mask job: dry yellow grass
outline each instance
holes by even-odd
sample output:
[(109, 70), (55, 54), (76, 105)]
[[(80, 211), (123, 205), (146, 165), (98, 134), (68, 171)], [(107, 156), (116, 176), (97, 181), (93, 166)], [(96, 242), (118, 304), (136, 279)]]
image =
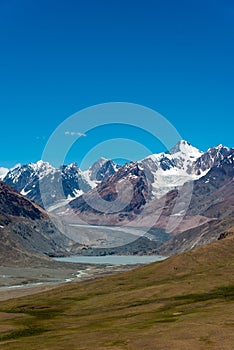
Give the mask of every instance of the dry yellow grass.
[(214, 349), (221, 350), (232, 350), (234, 342), (234, 244), (234, 235), (225, 239), (189, 252), (181, 254), (161, 262), (151, 264), (126, 273), (98, 279), (94, 281), (68, 285), (35, 295), (8, 301), (2, 303), (0, 309), (5, 314), (0, 314), (1, 326), (7, 325), (16, 328), (0, 333), (1, 340), (0, 344), (2, 349), (36, 349), (45, 350), (76, 349), (149, 350), (153, 349), (192, 350)]

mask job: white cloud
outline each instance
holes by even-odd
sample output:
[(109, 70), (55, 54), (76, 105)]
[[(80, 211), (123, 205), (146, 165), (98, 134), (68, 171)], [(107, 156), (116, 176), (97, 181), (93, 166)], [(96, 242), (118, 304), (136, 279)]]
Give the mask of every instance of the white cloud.
[(86, 135), (86, 134), (79, 132), (69, 131), (67, 131), (66, 130), (65, 135), (74, 136), (85, 137)]

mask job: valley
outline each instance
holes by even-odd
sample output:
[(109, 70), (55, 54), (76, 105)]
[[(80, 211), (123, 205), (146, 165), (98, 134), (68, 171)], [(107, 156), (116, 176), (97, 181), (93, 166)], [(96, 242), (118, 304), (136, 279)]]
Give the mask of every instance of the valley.
[(194, 349), (203, 350), (211, 348), (218, 349), (231, 349), (234, 340), (233, 335), (233, 305), (234, 289), (233, 270), (234, 264), (233, 235), (219, 241), (147, 266), (137, 268), (136, 270), (83, 283), (64, 285), (58, 288), (38, 294), (10, 300), (0, 303), (0, 344), (3, 349), (63, 349), (67, 348), (74, 349), (144, 349), (148, 350), (159, 349)]
[[(164, 250), (168, 256), (179, 251), (175, 244), (186, 237), (193, 238), (185, 241), (180, 252), (215, 240), (227, 229), (233, 225), (234, 202), (233, 169), (234, 158), (233, 149), (220, 145), (216, 147), (212, 147), (205, 152), (201, 152), (186, 141), (181, 140), (168, 152), (151, 155), (142, 160), (119, 166), (111, 160), (101, 158), (88, 169), (83, 171), (74, 163), (56, 169), (48, 163), (41, 161), (34, 164), (19, 165), (3, 173), (2, 180), (20, 192), (25, 197), (48, 209), (46, 215), (51, 221), (46, 220), (47, 229), (62, 233), (53, 240), (56, 244), (56, 250), (48, 247), (43, 248), (47, 255), (92, 254), (160, 254)], [(205, 235), (205, 240), (199, 235), (200, 231), (210, 232)], [(17, 223), (17, 229), (23, 230), (22, 224)], [(128, 192), (129, 187), (133, 193)], [(117, 193), (122, 195), (119, 199)], [(210, 226), (216, 228), (211, 230)]]
[[(230, 349), (233, 342), (233, 321), (234, 213), (234, 150), (223, 146), (209, 149), (206, 153), (197, 152), (189, 143), (182, 141), (168, 154), (155, 155), (139, 162), (130, 163), (121, 167), (108, 160), (101, 159), (90, 169), (83, 173), (74, 164), (56, 169), (42, 162), (32, 165), (25, 165), (3, 173), (0, 186), (0, 344), (3, 349), (92, 349), (192, 349)], [(122, 201), (119, 212), (112, 211), (116, 199)], [(46, 188), (46, 202), (40, 194), (41, 181)], [(127, 187), (132, 188), (131, 201), (127, 205)], [(85, 192), (80, 186), (80, 177), (87, 188)], [(100, 203), (103, 207), (92, 207), (92, 203)], [(122, 197), (118, 197), (117, 188), (122, 190)], [(47, 203), (50, 209), (46, 210)]]

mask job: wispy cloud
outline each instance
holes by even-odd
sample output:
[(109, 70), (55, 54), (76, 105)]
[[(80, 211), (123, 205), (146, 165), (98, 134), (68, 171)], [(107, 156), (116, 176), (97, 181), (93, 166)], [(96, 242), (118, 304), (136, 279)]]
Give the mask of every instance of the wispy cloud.
[(85, 137), (86, 135), (86, 134), (79, 132), (69, 131), (67, 131), (66, 130), (65, 135), (74, 136)]

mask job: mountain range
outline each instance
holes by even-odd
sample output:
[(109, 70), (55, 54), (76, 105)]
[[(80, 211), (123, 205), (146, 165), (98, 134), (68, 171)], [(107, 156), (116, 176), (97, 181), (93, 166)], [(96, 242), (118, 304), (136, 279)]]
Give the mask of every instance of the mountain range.
[[(210, 149), (206, 152), (201, 152), (186, 141), (182, 140), (177, 143), (170, 151), (151, 155), (142, 160), (124, 165), (122, 167), (116, 164), (111, 160), (101, 158), (97, 161), (86, 171), (82, 171), (75, 162), (73, 163), (56, 168), (47, 162), (40, 161), (33, 163), (23, 165), (19, 164), (11, 169), (1, 168), (0, 175), (0, 179), (9, 184), (22, 194), (47, 208), (56, 204), (63, 200), (70, 200), (79, 197), (83, 194), (88, 192), (109, 177), (120, 171), (123, 178), (137, 176), (136, 174), (129, 175), (133, 170), (134, 166), (138, 166), (144, 173), (150, 186), (150, 196), (159, 198), (170, 190), (182, 186), (186, 181), (195, 180), (203, 176), (224, 157), (230, 153), (230, 148), (220, 145)], [(40, 191), (41, 186), (47, 194), (42, 200)]]
[[(22, 197), (30, 201), (38, 209), (38, 204), (45, 207), (50, 214), (66, 222), (75, 224), (86, 223), (91, 225), (133, 227), (137, 229), (149, 227), (150, 231), (135, 244), (134, 253), (140, 253), (142, 241), (145, 253), (150, 246), (148, 253), (158, 253), (168, 255), (187, 250), (217, 239), (233, 225), (234, 195), (233, 191), (234, 165), (234, 150), (221, 145), (209, 149), (205, 152), (201, 152), (186, 141), (182, 140), (173, 147), (170, 151), (151, 155), (142, 160), (125, 164), (121, 166), (116, 164), (111, 160), (101, 158), (87, 170), (83, 171), (74, 163), (56, 168), (46, 162), (41, 161), (24, 165), (18, 165), (9, 170), (1, 168), (1, 179), (20, 193)], [(78, 253), (85, 242), (78, 242), (74, 244), (73, 235), (69, 233), (68, 238), (62, 235), (58, 237), (58, 244), (56, 248), (46, 247), (50, 255), (69, 252)], [(48, 214), (40, 208), (44, 216), (39, 221), (48, 221)], [(103, 236), (96, 238), (95, 242), (104, 240)], [(110, 253), (119, 253), (118, 249), (112, 249)], [(127, 247), (126, 253), (131, 252), (132, 247)], [(115, 211), (116, 199), (119, 206)], [(86, 233), (80, 236), (85, 237)]]
[[(62, 200), (70, 200), (79, 196), (93, 188), (106, 177), (111, 175), (117, 171), (118, 167), (113, 161), (101, 158), (90, 167), (87, 171), (83, 172), (80, 170), (76, 163), (73, 163), (55, 168), (47, 162), (39, 161), (36, 163), (32, 163), (23, 165), (19, 164), (13, 168), (8, 170), (3, 168), (0, 178), (13, 187), (28, 198), (47, 208), (54, 205)], [(45, 197), (41, 198), (40, 187), (44, 189)]]

